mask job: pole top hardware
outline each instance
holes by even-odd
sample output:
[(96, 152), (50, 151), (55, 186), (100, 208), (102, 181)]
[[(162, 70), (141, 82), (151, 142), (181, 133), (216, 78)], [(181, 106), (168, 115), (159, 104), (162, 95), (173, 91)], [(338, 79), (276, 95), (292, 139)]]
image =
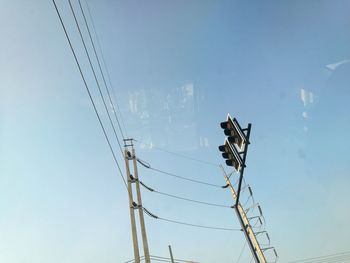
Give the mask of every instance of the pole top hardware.
[(125, 138), (127, 139), (123, 139), (124, 143), (124, 147), (133, 147), (133, 143), (134, 139), (132, 138)]

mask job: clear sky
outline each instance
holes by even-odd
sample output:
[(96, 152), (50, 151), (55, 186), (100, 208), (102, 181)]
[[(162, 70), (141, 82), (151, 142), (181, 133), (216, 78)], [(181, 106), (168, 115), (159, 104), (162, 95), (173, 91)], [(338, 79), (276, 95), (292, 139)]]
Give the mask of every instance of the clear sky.
[[(218, 164), (223, 161), (217, 148), (225, 138), (219, 124), (229, 113), (238, 119), (242, 126), (253, 123), (245, 179), (252, 186), (255, 201), (260, 203), (266, 219), (266, 228), (282, 262), (345, 251), (350, 249), (350, 191), (350, 144), (348, 137), (350, 126), (350, 1), (206, 1), (98, 1), (88, 0), (99, 39), (128, 136), (143, 142), (135, 144), (138, 156), (157, 168), (183, 176), (216, 184), (225, 184), (219, 168), (158, 151), (155, 147)], [(0, 263), (56, 263), (123, 262), (133, 257), (127, 194), (92, 107), (53, 5), (51, 1), (0, 0)], [(236, 262), (245, 242), (243, 233), (191, 228), (145, 217), (151, 255), (168, 256), (168, 244), (172, 245), (175, 257), (203, 262)], [(203, 225), (240, 228), (235, 213), (230, 209), (203, 206), (173, 199), (143, 190), (143, 206), (160, 217)], [(228, 191), (185, 182), (139, 167), (141, 180), (151, 187), (163, 192), (200, 200), (230, 205), (233, 201)], [(58, 5), (118, 158), (124, 172), (124, 162), (113, 137), (67, 1), (57, 0)], [(249, 250), (245, 247), (240, 263), (250, 261)], [(72, 1), (82, 26), (83, 22), (77, 1)]]

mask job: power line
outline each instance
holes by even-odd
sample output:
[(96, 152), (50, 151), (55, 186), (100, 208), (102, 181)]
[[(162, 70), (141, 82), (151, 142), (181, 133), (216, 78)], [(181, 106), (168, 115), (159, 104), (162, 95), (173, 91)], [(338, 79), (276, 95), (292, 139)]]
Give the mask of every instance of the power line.
[(219, 165), (212, 162), (210, 162), (206, 161), (191, 157), (178, 153), (164, 149), (164, 148), (157, 147), (152, 144), (147, 143), (134, 139), (137, 142), (139, 142), (139, 144), (143, 144), (147, 145), (148, 144), (150, 147), (150, 149), (155, 149), (170, 154), (183, 158), (198, 162), (208, 165), (215, 166), (215, 167), (219, 167)]
[[(179, 259), (174, 258), (175, 261), (182, 262), (186, 262), (189, 263), (187, 262), (195, 263), (199, 263), (197, 262), (187, 260)], [(165, 259), (170, 260), (170, 258), (158, 256), (151, 255), (151, 257), (156, 258)]]
[(156, 218), (164, 221), (173, 223), (178, 224), (189, 226), (200, 228), (211, 229), (216, 230), (233, 231), (242, 231), (242, 229), (225, 228), (221, 227), (217, 227), (201, 225), (189, 223), (179, 221), (175, 220), (168, 219), (160, 217)]
[(193, 262), (191, 261), (179, 261), (175, 259), (174, 258), (174, 262), (173, 260), (172, 262), (170, 258), (166, 259), (167, 258), (162, 259), (164, 258), (159, 258), (151, 257), (152, 261), (163, 262), (171, 262), (169, 263), (173, 262), (176, 263), (189, 262)]
[(223, 186), (221, 185), (214, 184), (197, 180), (188, 178), (186, 177), (180, 176), (173, 173), (170, 173), (156, 168), (150, 167), (148, 168), (150, 169), (157, 172), (168, 175), (174, 177), (184, 180), (185, 180), (200, 184), (211, 186), (219, 188), (223, 188)]
[(339, 260), (350, 259), (350, 251), (345, 251), (347, 252), (343, 252), (331, 254), (328, 255), (315, 257), (291, 261), (288, 263), (309, 263), (328, 262), (338, 262)]
[[(135, 262), (135, 259), (131, 259), (131, 260), (126, 261), (123, 263), (130, 263)], [(141, 255), (140, 260), (143, 260), (144, 256), (142, 256)]]
[(242, 231), (242, 229), (227, 228), (221, 227), (209, 226), (196, 224), (179, 221), (171, 219), (169, 219), (157, 216), (147, 210), (146, 208), (142, 207), (141, 207), (147, 215), (153, 218), (176, 224), (179, 224), (193, 227), (200, 228), (211, 229), (215, 230), (232, 231)]
[(110, 85), (116, 106), (119, 113), (122, 126), (123, 126), (124, 132), (128, 138), (127, 132), (122, 114), (116, 98), (110, 75), (104, 56), (99, 39), (95, 26), (94, 22), (89, 5), (87, 1), (85, 1), (86, 6), (88, 11), (89, 16), (97, 43), (101, 56), (103, 64), (107, 74), (108, 81)]
[(68, 42), (71, 50), (73, 54), (75, 61), (79, 71), (85, 87), (88, 93), (88, 95), (92, 104), (97, 117), (103, 132), (105, 138), (107, 142), (111, 152), (113, 156), (113, 158), (117, 166), (123, 181), (126, 188), (127, 190), (127, 185), (122, 172), (111, 144), (104, 127), (102, 121), (98, 112), (95, 104), (83, 73), (79, 62), (75, 52), (63, 21), (60, 13), (56, 4), (55, 0), (52, 0), (57, 14), (58, 16)]
[[(161, 259), (152, 258), (151, 257), (152, 261), (163, 262), (171, 262), (171, 260)], [(177, 263), (176, 260), (175, 262)]]
[(140, 180), (140, 184), (148, 190), (155, 193), (166, 196), (173, 198), (182, 200), (195, 203), (211, 206), (221, 207), (226, 208), (233, 208), (233, 206), (225, 205), (218, 204), (214, 203), (207, 202), (195, 200), (194, 199), (186, 198), (179, 196), (163, 192), (159, 191), (156, 190), (147, 186), (142, 182)]
[(119, 120), (116, 114), (116, 112), (113, 101), (112, 101), (109, 89), (107, 85), (106, 81), (101, 65), (98, 54), (97, 54), (94, 42), (92, 38), (89, 26), (87, 22), (85, 14), (81, 4), (81, 0), (78, 0), (79, 6), (84, 19), (85, 25), (87, 29), (88, 33), (93, 49), (96, 59), (98, 63), (98, 66), (101, 73), (104, 84), (109, 100), (109, 101), (112, 106), (114, 115), (116, 120), (123, 139), (125, 139), (123, 132), (121, 128)]
[(310, 261), (315, 260), (327, 258), (332, 257), (343, 255), (348, 256), (350, 256), (350, 251), (345, 251), (347, 252), (342, 252), (331, 254), (328, 255), (315, 257), (303, 259), (292, 261), (288, 262), (290, 263), (294, 263)]
[(75, 12), (71, 3), (71, 0), (69, 0), (70, 9), (71, 9), (75, 22), (76, 25), (79, 32), (80, 37), (83, 44), (84, 48), (86, 54), (92, 71), (102, 100), (106, 111), (108, 116), (109, 121), (112, 127), (113, 131), (118, 143), (122, 157), (123, 155), (123, 151), (113, 123), (108, 109), (102, 92), (101, 89), (98, 79), (89, 54), (88, 50), (86, 46), (85, 41), (82, 34), (79, 24), (77, 20)]
[(333, 258), (327, 258), (314, 261), (305, 261), (305, 263), (334, 263), (341, 262), (345, 263), (346, 262), (350, 262), (350, 257), (346, 256), (339, 256), (341, 257)]
[(332, 254), (332, 255), (316, 257), (312, 258), (302, 259), (294, 261), (290, 261), (289, 263), (294, 263), (298, 262), (302, 263), (321, 262), (329, 260), (339, 260), (339, 258), (344, 258), (342, 257), (349, 258), (350, 260), (350, 254), (344, 254), (341, 253), (337, 254)]
[(343, 263), (348, 262), (350, 261), (350, 257), (338, 257), (340, 258), (326, 259), (325, 259), (321, 261), (322, 260), (318, 261), (310, 261), (310, 263), (312, 262), (313, 263), (334, 263), (341, 262)]
[(239, 262), (243, 254), (245, 247), (247, 243), (246, 241), (245, 241), (240, 253), (238, 258), (236, 262), (236, 263), (240, 263)]
[(178, 199), (195, 203), (211, 206), (227, 208), (233, 208), (233, 206), (217, 204), (215, 203), (205, 202), (191, 199), (178, 196), (162, 192), (158, 191), (155, 190), (154, 192), (162, 195)]
[[(158, 256), (150, 255), (150, 257), (153, 261), (166, 262), (172, 262), (170, 258)], [(187, 260), (175, 259), (174, 260), (175, 263), (180, 263), (185, 262), (183, 263), (189, 262), (194, 263), (198, 263), (200, 262), (191, 261)], [(130, 263), (135, 262), (135, 259), (130, 259), (132, 260), (129, 260), (123, 263)], [(141, 255), (140, 260), (143, 261), (145, 257)]]
[(143, 166), (149, 169), (157, 172), (160, 173), (180, 179), (193, 182), (194, 183), (210, 186), (220, 188), (225, 188), (226, 186), (219, 185), (206, 182), (198, 180), (192, 179), (174, 174), (175, 173), (171, 173), (155, 168), (151, 167), (150, 164), (149, 164), (142, 160), (138, 158), (137, 161)]

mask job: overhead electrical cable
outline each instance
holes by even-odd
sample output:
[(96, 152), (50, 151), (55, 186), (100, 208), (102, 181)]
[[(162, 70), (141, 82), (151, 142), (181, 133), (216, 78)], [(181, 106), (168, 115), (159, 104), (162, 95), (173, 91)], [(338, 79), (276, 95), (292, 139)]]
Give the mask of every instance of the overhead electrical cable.
[[(194, 263), (199, 263), (197, 262), (185, 260), (174, 259), (174, 261), (170, 260), (172, 259), (170, 258), (155, 256), (150, 255), (150, 259), (152, 259), (152, 261), (162, 262), (166, 262), (183, 263), (189, 262)], [(136, 261), (133, 259), (131, 260), (129, 260), (123, 263), (132, 263)], [(144, 261), (146, 257), (142, 256), (140, 258), (141, 261)]]
[(52, 0), (56, 11), (68, 42), (71, 50), (73, 54), (75, 61), (79, 71), (85, 87), (88, 93), (88, 95), (92, 104), (102, 130), (111, 152), (114, 160), (117, 166), (123, 181), (126, 188), (127, 190), (127, 184), (123, 176), (120, 166), (118, 162), (112, 146), (108, 137), (105, 129), (93, 99), (89, 88), (83, 73), (79, 62), (75, 52), (63, 21), (60, 13), (56, 4), (55, 0)]
[(78, 0), (79, 6), (84, 19), (85, 25), (87, 29), (90, 41), (92, 45), (95, 56), (98, 63), (98, 65), (106, 90), (109, 100), (110, 103), (113, 109), (113, 112), (119, 128), (119, 130), (121, 134), (123, 139), (125, 139), (118, 117), (116, 113), (116, 110), (110, 94), (110, 92), (102, 69), (99, 57), (96, 51), (95, 45), (93, 39), (91, 35), (90, 28), (87, 22), (85, 14), (83, 8), (81, 4), (81, 0)]
[(144, 167), (157, 172), (180, 179), (193, 182), (194, 183), (206, 185), (219, 188), (225, 188), (226, 186), (219, 185), (206, 182), (189, 178), (177, 175), (173, 173), (171, 173), (155, 168), (151, 167), (151, 165), (142, 160), (138, 158), (137, 157), (137, 161)]
[(123, 157), (123, 152), (121, 144), (117, 134), (112, 120), (107, 106), (102, 92), (101, 89), (97, 76), (90, 57), (86, 44), (79, 25), (75, 12), (72, 5), (71, 0), (69, 0), (70, 9), (71, 9), (75, 22), (76, 25), (79, 32), (80, 38), (83, 44), (84, 48), (86, 54), (92, 71), (102, 100), (103, 102), (104, 107), (107, 113), (109, 121), (111, 125), (115, 136), (119, 146), (121, 154), (122, 154)]
[(350, 257), (348, 256), (341, 256), (337, 257), (331, 258), (326, 258), (313, 261), (303, 261), (300, 263), (343, 263), (348, 262), (346, 263), (350, 262)]
[[(131, 259), (131, 260), (126, 261), (123, 263), (130, 263), (135, 262), (135, 259)], [(138, 259), (143, 260), (144, 258), (144, 256), (140, 256), (140, 258)]]
[(107, 78), (110, 85), (116, 106), (120, 117), (121, 123), (123, 127), (124, 131), (124, 134), (128, 137), (126, 128), (122, 113), (121, 112), (114, 90), (110, 75), (104, 56), (99, 39), (96, 29), (94, 21), (89, 5), (87, 1), (85, 1), (91, 23), (96, 39), (97, 45), (99, 49), (104, 67), (107, 74)]
[[(169, 260), (161, 259), (152, 258), (151, 257), (152, 261), (163, 262), (170, 262), (170, 263), (173, 261)], [(176, 263), (174, 262), (179, 263), (176, 261), (173, 262)]]
[[(196, 224), (179, 221), (171, 219), (169, 219), (157, 216), (147, 210), (146, 208), (142, 207), (142, 208), (147, 215), (153, 218), (176, 224), (186, 225), (187, 226), (199, 228), (211, 229), (215, 230), (232, 231), (242, 231), (242, 229), (234, 228), (226, 228), (222, 227), (210, 226)], [(140, 210), (140, 207), (139, 208)]]
[(246, 241), (245, 241), (240, 253), (238, 258), (237, 259), (236, 263), (240, 263), (239, 262), (242, 256), (247, 243)]
[[(170, 258), (158, 256), (150, 255), (150, 256), (154, 258), (165, 259), (170, 260)], [(190, 260), (186, 260), (178, 259), (174, 258), (175, 262), (177, 261), (178, 262), (183, 262), (188, 263), (189, 261)], [(200, 262), (196, 262), (191, 260), (190, 262), (193, 263), (198, 263)]]
[(174, 262), (175, 263), (190, 262), (192, 263), (192, 261), (179, 261), (175, 259), (172, 261), (169, 257), (169, 259), (153, 258), (155, 257), (152, 258), (151, 256), (152, 261), (162, 262), (166, 262), (170, 263)]
[(205, 205), (218, 207), (229, 208), (233, 208), (233, 206), (217, 204), (215, 203), (205, 202), (191, 199), (178, 196), (162, 192), (158, 191), (155, 190), (154, 192), (162, 195), (174, 198), (179, 199), (186, 201), (197, 203)]
[(233, 206), (225, 205), (224, 205), (213, 203), (201, 201), (196, 200), (179, 196), (155, 190), (155, 189), (149, 187), (142, 182), (140, 180), (140, 184), (148, 190), (155, 193), (166, 196), (182, 200), (195, 203), (211, 206), (221, 207), (226, 208), (233, 208)]
[[(346, 251), (348, 252), (343, 252), (331, 254), (328, 255), (315, 257), (291, 261), (288, 263), (309, 263), (330, 262), (338, 262), (339, 260), (350, 259), (350, 251)], [(335, 260), (337, 261), (334, 261)]]
[(219, 165), (212, 162), (206, 161), (191, 157), (178, 153), (164, 149), (164, 148), (157, 147), (152, 144), (146, 143), (136, 139), (133, 140), (141, 144), (148, 145), (150, 149), (155, 149), (164, 152), (183, 158), (198, 162), (209, 165), (213, 166), (218, 167)]
[(321, 260), (319, 259), (323, 260), (329, 258), (340, 256), (350, 256), (350, 251), (346, 252), (344, 252), (331, 254), (323, 256), (314, 257), (303, 259), (292, 261), (288, 262), (291, 263), (307, 262), (311, 261), (312, 262), (316, 260)]
[(183, 222), (175, 220), (168, 219), (160, 217), (157, 218), (157, 219), (172, 223), (184, 225), (199, 228), (211, 229), (215, 230), (232, 231), (242, 231), (242, 229), (227, 228), (221, 227), (217, 227), (202, 225), (195, 224)]
[(193, 179), (192, 179), (185, 177), (177, 175), (173, 173), (166, 172), (166, 171), (151, 167), (148, 168), (150, 169), (157, 172), (168, 175), (169, 176), (175, 177), (183, 180), (192, 181), (190, 182), (201, 184), (215, 187), (220, 188), (224, 187), (221, 185), (214, 184), (206, 182)]
[(339, 257), (337, 258), (327, 259), (316, 261), (309, 261), (305, 263), (345, 263), (345, 262), (349, 263), (350, 261), (350, 257)]

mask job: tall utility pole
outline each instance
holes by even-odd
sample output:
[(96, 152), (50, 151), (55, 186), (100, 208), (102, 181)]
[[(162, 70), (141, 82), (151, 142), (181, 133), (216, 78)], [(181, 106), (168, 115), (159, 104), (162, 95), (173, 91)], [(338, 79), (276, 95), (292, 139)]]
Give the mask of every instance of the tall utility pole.
[(125, 144), (124, 156), (126, 169), (126, 173), (127, 179), (126, 177), (127, 182), (128, 192), (129, 205), (130, 213), (131, 227), (133, 246), (135, 263), (140, 263), (140, 257), (138, 243), (136, 226), (135, 217), (135, 213), (134, 209), (135, 209), (133, 202), (132, 188), (131, 184), (131, 180), (129, 164), (129, 159), (130, 157), (128, 155), (129, 151), (127, 149), (127, 145)]
[(139, 216), (141, 228), (141, 233), (144, 251), (145, 261), (146, 263), (150, 263), (150, 257), (148, 245), (146, 230), (144, 219), (144, 216), (142, 206), (142, 200), (141, 195), (140, 184), (138, 175), (137, 162), (135, 153), (135, 149), (133, 147), (132, 152), (133, 164), (134, 168), (134, 172), (136, 188), (139, 211)]
[[(226, 121), (221, 123), (221, 126), (224, 130), (224, 134), (228, 136), (225, 140), (224, 145), (219, 146), (219, 150), (224, 153), (221, 154), (226, 160), (226, 164), (233, 167), (240, 174), (237, 194), (230, 181), (229, 177), (225, 174), (226, 185), (228, 186), (235, 201), (235, 205), (234, 207), (241, 226), (254, 259), (256, 263), (267, 263), (262, 249), (258, 241), (245, 211), (242, 207), (239, 201), (244, 170), (249, 141), (251, 127), (250, 123), (246, 129), (242, 129), (237, 120), (228, 115)], [(224, 173), (225, 172), (222, 166), (221, 167)]]
[[(248, 218), (245, 211), (241, 205), (239, 201), (238, 204), (234, 207), (241, 226), (246, 238), (248, 244), (252, 253), (256, 263), (265, 263), (267, 262), (264, 255), (259, 243)], [(222, 166), (221, 167), (224, 173), (224, 178), (227, 184), (234, 199), (235, 200), (237, 200), (237, 196), (236, 192), (233, 187), (228, 176), (226, 174)]]
[[(140, 183), (138, 174), (137, 163), (137, 159), (133, 145), (133, 139), (124, 139), (125, 155), (125, 161), (127, 174), (129, 198), (130, 210), (131, 224), (133, 241), (134, 249), (135, 263), (140, 263), (140, 259), (138, 245), (137, 234), (136, 229), (134, 209), (139, 209), (139, 218), (143, 245), (145, 262), (150, 263), (150, 256), (148, 244), (145, 224), (143, 210), (141, 194)], [(133, 202), (132, 195), (132, 183), (135, 183), (136, 188), (137, 200), (137, 204)], [(134, 177), (130, 174), (129, 160), (133, 160), (133, 167)], [(129, 147), (131, 147), (131, 151), (129, 151)]]

